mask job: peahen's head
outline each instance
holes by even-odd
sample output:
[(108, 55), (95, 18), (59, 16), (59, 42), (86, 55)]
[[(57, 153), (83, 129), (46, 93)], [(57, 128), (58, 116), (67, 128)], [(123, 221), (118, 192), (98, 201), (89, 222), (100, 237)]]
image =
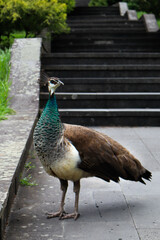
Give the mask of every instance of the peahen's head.
[(62, 81), (61, 82), (59, 78), (53, 77), (49, 77), (46, 73), (42, 71), (41, 74), (41, 76), (39, 80), (41, 88), (42, 87), (43, 87), (47, 85), (48, 83), (48, 90), (50, 94), (51, 97), (55, 92), (57, 88), (61, 85), (65, 85), (64, 84)]
[(64, 84), (63, 82), (59, 80), (60, 79), (55, 77), (52, 77), (48, 78), (48, 90), (50, 94), (51, 97), (55, 92), (57, 88), (61, 85), (65, 85)]

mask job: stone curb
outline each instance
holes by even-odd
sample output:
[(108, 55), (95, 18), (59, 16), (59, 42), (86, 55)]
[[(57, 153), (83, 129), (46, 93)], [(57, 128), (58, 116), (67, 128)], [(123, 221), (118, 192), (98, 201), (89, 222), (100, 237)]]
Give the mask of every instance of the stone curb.
[[(141, 16), (142, 21), (144, 21), (146, 27), (146, 31), (149, 32), (157, 32), (159, 29), (159, 27), (157, 23), (156, 18), (154, 14), (143, 14), (142, 18)], [(135, 10), (129, 10), (128, 8), (128, 4), (125, 2), (119, 2), (119, 7), (120, 15), (123, 16), (127, 16), (128, 20), (133, 21), (138, 21), (137, 14)]]
[(0, 239), (3, 239), (3, 235), (12, 203), (18, 189), (20, 175), (23, 169), (25, 161), (27, 157), (30, 146), (32, 142), (32, 137), (34, 126), (36, 122), (39, 109), (39, 88), (38, 79), (40, 75), (40, 64), (41, 42), (41, 38), (35, 38), (31, 39), (19, 39), (15, 40), (11, 50), (11, 65), (10, 80), (12, 84), (10, 91), (11, 103), (11, 107), (17, 114), (8, 117), (8, 120), (2, 121), (0, 123), (0, 195)]
[(127, 12), (128, 20), (133, 21), (138, 21), (138, 19), (137, 14), (135, 10), (128, 10)]
[(126, 2), (119, 2), (119, 7), (120, 15), (123, 16), (127, 13), (128, 9), (128, 6)]
[(159, 30), (159, 26), (158, 25), (154, 14), (144, 14), (142, 18), (144, 21), (146, 28), (147, 32), (157, 32)]

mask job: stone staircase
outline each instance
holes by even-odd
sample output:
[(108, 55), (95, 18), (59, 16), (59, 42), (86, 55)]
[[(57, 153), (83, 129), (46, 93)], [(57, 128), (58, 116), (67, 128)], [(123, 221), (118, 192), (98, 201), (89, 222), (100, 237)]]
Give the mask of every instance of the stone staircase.
[[(68, 23), (71, 28), (70, 34), (58, 36), (54, 36), (51, 47), (51, 53), (42, 54), (42, 69), (46, 71), (50, 76), (57, 76), (66, 84), (57, 91), (57, 99), (63, 122), (78, 124), (89, 125), (150, 126), (155, 126), (160, 124), (160, 32), (147, 32), (143, 18), (138, 21), (129, 21), (127, 14), (121, 17), (118, 5), (111, 7), (77, 7), (68, 18)], [(40, 97), (40, 108), (43, 108), (48, 98), (47, 88), (42, 86)]]

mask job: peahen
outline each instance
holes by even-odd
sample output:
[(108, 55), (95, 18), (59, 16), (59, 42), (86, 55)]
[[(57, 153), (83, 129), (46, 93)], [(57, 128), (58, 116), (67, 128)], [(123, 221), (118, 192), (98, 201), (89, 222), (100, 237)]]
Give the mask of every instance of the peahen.
[[(108, 182), (112, 180), (119, 183), (119, 177), (127, 180), (138, 181), (145, 184), (143, 179), (151, 180), (151, 172), (144, 168), (138, 160), (127, 150), (118, 143), (109, 137), (90, 128), (76, 125), (64, 124), (61, 122), (56, 101), (55, 92), (58, 87), (64, 84), (57, 78), (53, 77), (49, 77), (43, 73), (43, 80), (48, 82), (49, 98), (41, 116), (34, 130), (34, 143), (37, 154), (45, 170), (48, 174), (58, 178), (60, 180), (62, 193), (62, 197), (59, 211), (55, 213), (48, 213), (48, 218), (55, 217), (59, 217), (60, 219), (73, 218), (76, 220), (79, 216), (78, 208), (80, 185), (80, 179), (83, 178), (95, 176)], [(75, 201), (75, 209), (73, 213), (69, 214), (65, 213), (64, 208), (65, 197), (68, 185), (68, 179), (74, 182)]]

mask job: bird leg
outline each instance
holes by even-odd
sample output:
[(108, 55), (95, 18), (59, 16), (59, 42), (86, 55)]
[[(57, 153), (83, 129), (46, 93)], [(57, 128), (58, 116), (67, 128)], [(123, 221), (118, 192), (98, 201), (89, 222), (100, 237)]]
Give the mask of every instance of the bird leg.
[(78, 211), (79, 196), (80, 188), (80, 181), (76, 181), (75, 183), (74, 181), (74, 187), (73, 191), (75, 192), (75, 208), (74, 212), (70, 214), (66, 214), (61, 217), (61, 219), (65, 219), (74, 218), (74, 220), (78, 220), (77, 219), (80, 215)]
[(62, 196), (61, 200), (60, 209), (58, 212), (52, 213), (47, 213), (47, 218), (50, 218), (59, 217), (59, 219), (63, 219), (63, 216), (66, 214), (64, 210), (65, 200), (65, 198), (68, 186), (68, 182), (65, 180), (60, 179), (61, 188), (62, 192)]

